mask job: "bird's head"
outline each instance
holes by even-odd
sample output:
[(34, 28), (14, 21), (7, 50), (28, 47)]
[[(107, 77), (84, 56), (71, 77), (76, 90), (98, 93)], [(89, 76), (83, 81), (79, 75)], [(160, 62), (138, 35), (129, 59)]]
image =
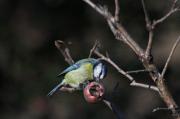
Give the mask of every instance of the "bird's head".
[(101, 61), (103, 60), (99, 60), (94, 64), (93, 71), (93, 76), (96, 81), (98, 81), (105, 78), (107, 74), (107, 69), (106, 65)]

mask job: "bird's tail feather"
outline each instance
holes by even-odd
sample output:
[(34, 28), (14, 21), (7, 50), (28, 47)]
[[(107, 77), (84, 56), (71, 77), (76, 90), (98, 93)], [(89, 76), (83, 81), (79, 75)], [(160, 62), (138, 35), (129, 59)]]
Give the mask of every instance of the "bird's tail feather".
[(54, 88), (52, 88), (54, 89), (50, 91), (47, 95), (49, 98), (51, 96), (63, 86), (61, 82), (60, 84), (59, 84)]

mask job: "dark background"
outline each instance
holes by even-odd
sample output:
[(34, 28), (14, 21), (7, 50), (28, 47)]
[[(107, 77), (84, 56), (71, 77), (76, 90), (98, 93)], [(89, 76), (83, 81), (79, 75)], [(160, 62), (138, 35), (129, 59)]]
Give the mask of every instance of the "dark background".
[[(91, 8), (80, 0), (0, 0), (0, 80), (0, 118), (3, 119), (86, 119), (103, 119), (116, 118), (113, 114), (103, 103), (89, 104), (84, 100), (82, 92), (68, 93), (61, 93), (48, 100), (46, 95), (60, 80), (55, 76), (68, 66), (63, 57), (55, 47), (54, 40), (63, 40), (68, 44), (72, 55), (75, 61), (88, 57), (89, 51), (96, 39), (101, 42), (101, 50), (104, 54), (107, 50), (110, 56), (119, 66), (125, 70), (130, 70), (143, 69), (142, 65), (138, 60), (134, 53), (125, 45), (121, 42), (115, 40), (104, 19)], [(166, 107), (156, 92), (150, 91), (145, 89), (129, 86), (129, 81), (125, 78), (108, 64), (108, 76), (103, 82), (106, 88), (107, 94), (112, 98), (114, 102), (119, 108), (126, 119), (171, 119), (170, 111), (161, 111), (152, 113), (152, 110), (157, 107)], [(168, 19), (157, 27), (155, 31), (155, 36), (153, 42), (153, 50), (154, 60), (161, 72), (171, 48), (180, 33), (180, 13), (175, 13)], [(146, 47), (148, 34), (145, 28), (144, 16), (140, 0), (120, 0), (120, 21), (134, 39), (144, 48)], [(178, 47), (171, 61), (167, 72), (165, 76), (167, 84), (176, 102), (180, 105), (180, 54), (179, 56), (180, 47)], [(170, 8), (172, 0), (155, 0), (150, 1), (146, 1), (147, 6), (151, 19), (157, 19), (164, 15)], [(133, 74), (137, 81), (153, 84), (146, 73)], [(108, 4), (109, 10), (113, 12), (114, 6), (113, 0), (96, 0), (100, 4)], [(119, 82), (119, 87), (116, 92), (111, 93), (113, 88)]]

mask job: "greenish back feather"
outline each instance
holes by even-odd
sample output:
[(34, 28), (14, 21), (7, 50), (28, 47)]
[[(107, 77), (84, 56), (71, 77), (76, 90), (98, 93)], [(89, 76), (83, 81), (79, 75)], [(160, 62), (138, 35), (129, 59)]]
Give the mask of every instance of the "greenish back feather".
[(98, 63), (98, 60), (93, 58), (85, 58), (87, 59), (83, 59), (78, 61), (74, 64), (70, 66), (63, 71), (57, 76), (59, 76), (66, 73), (77, 69), (82, 65), (86, 63), (91, 63), (93, 66), (97, 61)]
[(84, 82), (89, 80), (93, 80), (93, 65), (90, 63), (84, 63), (86, 64), (82, 64), (80, 67), (80, 68), (77, 69), (69, 72), (64, 76), (64, 79), (62, 83), (65, 84), (69, 84), (71, 87), (78, 88), (80, 84), (84, 83)]

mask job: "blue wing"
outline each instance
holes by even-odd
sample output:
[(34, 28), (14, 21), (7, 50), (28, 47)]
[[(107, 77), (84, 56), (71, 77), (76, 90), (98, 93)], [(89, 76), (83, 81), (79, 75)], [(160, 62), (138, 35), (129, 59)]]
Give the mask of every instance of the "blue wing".
[(74, 70), (78, 69), (80, 67), (81, 66), (77, 64), (74, 64), (70, 66), (63, 71), (59, 74), (58, 73), (58, 77), (61, 76), (61, 75), (71, 71)]
[(61, 76), (61, 75), (71, 71), (74, 70), (78, 69), (82, 64), (89, 62), (93, 64), (94, 64), (99, 60), (92, 58), (86, 58), (88, 59), (83, 59), (78, 61), (74, 64), (70, 66), (63, 71), (58, 75), (58, 77)]
[(54, 89), (50, 91), (47, 95), (49, 98), (51, 96), (56, 92), (62, 87), (62, 84), (61, 83), (59, 84), (54, 88), (52, 88)]

